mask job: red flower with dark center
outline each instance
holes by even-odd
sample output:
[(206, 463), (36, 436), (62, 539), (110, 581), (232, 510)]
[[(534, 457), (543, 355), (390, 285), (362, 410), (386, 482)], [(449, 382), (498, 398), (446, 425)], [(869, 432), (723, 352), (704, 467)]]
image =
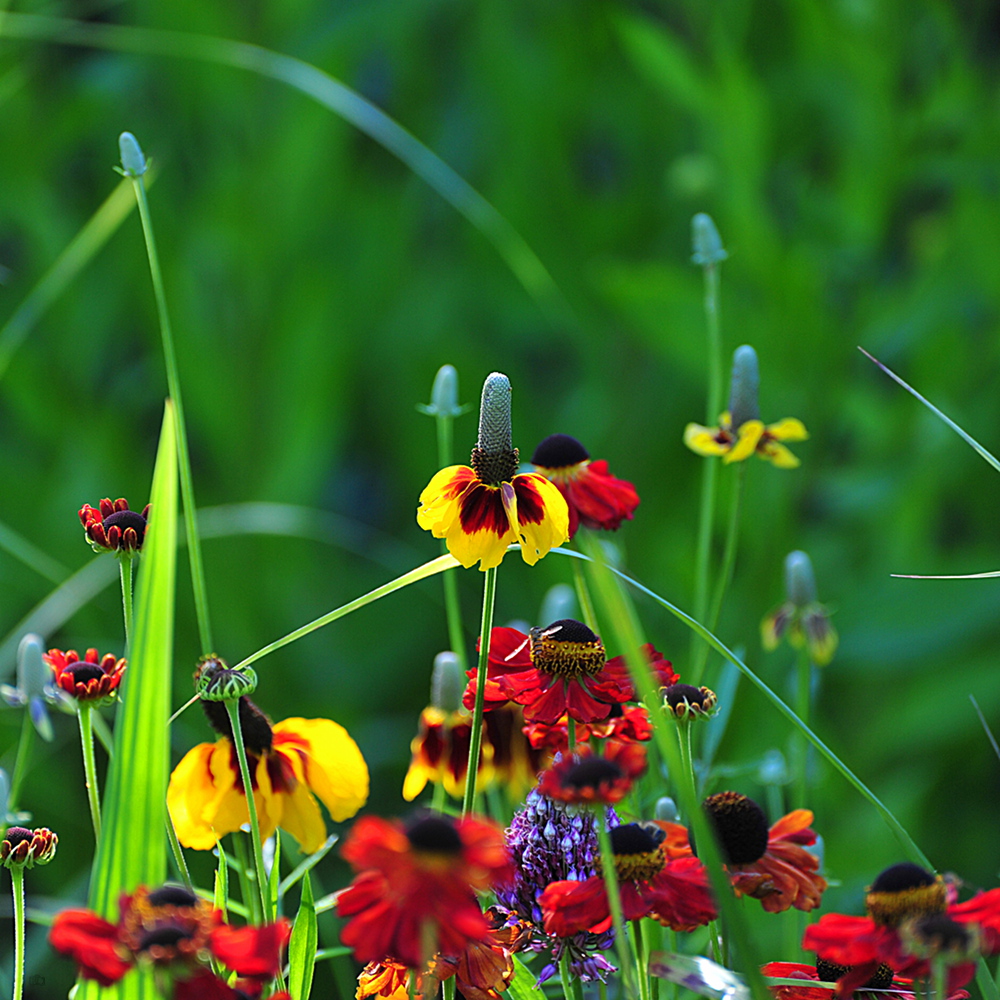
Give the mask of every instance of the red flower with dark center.
[(576, 805), (599, 802), (609, 804), (617, 803), (629, 792), (633, 783), (646, 769), (646, 748), (641, 744), (614, 741), (607, 744), (603, 755), (596, 754), (588, 747), (583, 748), (579, 754), (567, 755), (539, 776), (538, 792), (550, 798)]
[(341, 933), (341, 941), (352, 948), (357, 962), (381, 962), (389, 957), (410, 968), (419, 968), (437, 951), (450, 955), (461, 954), (470, 942), (486, 940), (490, 929), (474, 894), (512, 879), (513, 870), (501, 830), (495, 823), (469, 816), (459, 820), (438, 814), (423, 815), (408, 824), (367, 816), (355, 823), (341, 854), (359, 874), (337, 898), (338, 915), (350, 918)]
[[(207, 953), (240, 975), (270, 981), (281, 969), (281, 951), (290, 936), (290, 926), (284, 919), (267, 926), (234, 928), (222, 922), (222, 913), (181, 886), (167, 885), (152, 891), (141, 885), (133, 894), (120, 897), (120, 920), (114, 925), (90, 910), (67, 910), (57, 915), (48, 936), (54, 949), (76, 961), (80, 975), (106, 986), (121, 980), (140, 958), (164, 967), (170, 966), (178, 977), (178, 985), (190, 979), (186, 973), (193, 973), (196, 982), (208, 982), (204, 977), (212, 975), (201, 963)], [(212, 997), (213, 993), (193, 993), (182, 988), (177, 996)]]
[[(690, 856), (670, 860), (663, 846), (666, 832), (659, 823), (648, 822), (622, 825), (609, 831), (618, 880), (624, 920), (633, 920), (648, 916), (675, 930), (687, 932), (716, 918), (717, 911), (711, 896), (706, 873), (700, 861)], [(584, 881), (563, 880), (550, 883), (538, 899), (543, 912), (545, 931), (559, 937), (569, 937), (581, 931), (604, 933), (612, 923), (604, 878), (596, 875)]]
[(79, 511), (80, 519), (92, 548), (97, 552), (112, 551), (125, 556), (131, 556), (141, 550), (147, 527), (150, 508), (148, 503), (141, 513), (132, 511), (124, 497), (113, 501), (106, 498), (101, 500), (98, 509), (86, 504)]
[[(781, 912), (791, 907), (806, 911), (819, 907), (827, 882), (818, 872), (819, 860), (804, 847), (816, 843), (816, 835), (810, 827), (814, 814), (808, 810), (794, 810), (769, 827), (764, 813), (756, 803), (741, 794), (729, 791), (710, 796), (703, 805), (716, 830), (732, 886), (737, 895), (744, 894), (757, 898), (767, 912)], [(690, 851), (691, 847), (686, 829), (678, 824), (664, 824), (675, 853)]]
[(603, 460), (591, 461), (589, 454), (579, 441), (567, 435), (555, 434), (546, 438), (537, 446), (531, 460), (538, 472), (554, 483), (566, 500), (569, 511), (569, 537), (573, 538), (580, 523), (592, 529), (616, 530), (623, 519), (632, 519), (640, 500), (633, 484), (609, 475), (607, 462)]
[[(544, 628), (532, 628), (528, 635), (511, 628), (494, 628), (491, 633), (484, 707), (487, 711), (512, 701), (523, 706), (526, 721), (553, 724), (566, 714), (578, 722), (589, 723), (608, 718), (612, 705), (630, 700), (634, 691), (623, 660), (605, 662), (604, 647), (599, 637), (583, 623), (564, 618)], [(469, 710), (474, 706), (477, 680), (474, 669), (462, 701)]]
[[(589, 724), (577, 723), (575, 729), (578, 750), (593, 738), (621, 742), (645, 742), (651, 739), (653, 730), (648, 713), (642, 705), (613, 704), (607, 719)], [(531, 746), (536, 749), (545, 749), (563, 753), (568, 750), (568, 722), (566, 715), (555, 724), (533, 723), (524, 726), (524, 732)], [(494, 716), (495, 712), (484, 717), (488, 720)]]
[(867, 917), (827, 914), (806, 929), (802, 947), (816, 952), (820, 959), (848, 968), (838, 980), (838, 996), (849, 996), (883, 962), (896, 972), (919, 980), (929, 977), (931, 956), (942, 955), (948, 965), (948, 991), (964, 986), (975, 974), (975, 954), (993, 954), (1000, 950), (1000, 888), (981, 893), (962, 903), (949, 903), (944, 881), (912, 863), (903, 863), (889, 867), (879, 875), (866, 895)]
[(127, 661), (123, 658), (117, 658), (110, 653), (100, 656), (97, 649), (89, 648), (81, 660), (76, 650), (63, 651), (51, 648), (42, 658), (52, 668), (55, 685), (79, 701), (112, 701), (126, 669)]
[[(778, 979), (794, 979), (802, 981), (802, 985), (780, 984), (769, 985), (769, 989), (777, 1000), (831, 1000), (831, 991), (828, 987), (811, 986), (807, 984), (835, 981), (848, 970), (830, 963), (818, 963), (816, 967), (800, 963), (770, 962), (761, 967), (761, 973), (766, 977)], [(865, 990), (891, 991), (892, 1000), (917, 1000), (911, 979), (894, 975), (888, 966), (882, 966), (876, 972), (872, 979), (862, 984), (858, 991), (865, 996), (874, 996)], [(967, 1000), (969, 993), (963, 989), (948, 993), (947, 1000)]]
[[(671, 661), (667, 660), (652, 644), (646, 643), (640, 649), (648, 661), (654, 688), (658, 690), (666, 689), (680, 681), (680, 676), (674, 671)], [(630, 692), (625, 701), (637, 701), (640, 697), (632, 679), (624, 656), (618, 656), (608, 661), (606, 666), (617, 678), (621, 678), (621, 685)]]

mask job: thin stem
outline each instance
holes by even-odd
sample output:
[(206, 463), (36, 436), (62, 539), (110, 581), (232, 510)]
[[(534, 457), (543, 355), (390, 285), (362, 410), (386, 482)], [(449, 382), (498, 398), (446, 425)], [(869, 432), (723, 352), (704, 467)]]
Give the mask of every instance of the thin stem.
[(649, 994), (650, 988), (648, 975), (645, 943), (643, 935), (643, 922), (641, 918), (632, 921), (633, 935), (633, 944), (635, 952), (638, 975), (640, 1000), (649, 1000)]
[[(254, 890), (251, 883), (255, 881), (250, 874), (245, 842), (240, 831), (236, 831), (232, 835), (237, 874), (240, 882), (242, 898), (252, 924), (262, 923), (262, 914), (260, 913), (261, 899), (260, 893)], [(221, 842), (217, 848), (222, 851)]]
[(214, 649), (210, 625), (207, 594), (194, 496), (193, 483), (179, 377), (171, 327), (144, 180), (141, 175), (132, 177), (133, 185), (144, 235), (160, 326), (168, 387), (176, 411), (179, 472), (187, 538), (189, 559), (200, 640), (203, 655), (209, 655)]
[[(807, 646), (803, 646), (798, 652), (796, 702), (796, 714), (805, 726), (809, 725), (811, 701), (811, 686), (813, 666)], [(808, 768), (809, 744), (800, 731), (796, 736), (798, 763), (793, 806), (797, 808), (805, 808), (808, 792)]]
[[(458, 660), (463, 675), (468, 669), (468, 660), (465, 637), (463, 629), (457, 577), (454, 573), (445, 573), (443, 577), (443, 582), (447, 623), (451, 648)], [(452, 430), (453, 416), (437, 414), (436, 422), (439, 468), (446, 468), (452, 464), (453, 447), (452, 442), (453, 437)], [(442, 553), (447, 552), (447, 543), (442, 539), (441, 546)]]
[(691, 723), (690, 718), (677, 719), (677, 730), (683, 771), (691, 778), (691, 787), (697, 790), (697, 778), (694, 767), (692, 748)]
[(11, 871), (15, 933), (14, 978), (12, 1000), (21, 1000), (23, 993), (25, 950), (25, 914), (23, 876), (23, 867), (12, 867)]
[(133, 559), (127, 556), (119, 557), (119, 563), (123, 608), (126, 649), (130, 649), (130, 637), (132, 632), (133, 614)]
[[(166, 814), (166, 826), (168, 838), (178, 874), (186, 886), (193, 891), (194, 887), (186, 862), (185, 858), (169, 813)], [(220, 845), (220, 858), (222, 853)]]
[(575, 1000), (572, 985), (572, 978), (569, 966), (569, 961), (570, 957), (568, 948), (564, 948), (559, 960), (559, 968), (564, 1000)]
[(231, 699), (223, 702), (227, 710), (232, 728), (234, 745), (236, 749), (251, 828), (251, 847), (253, 855), (254, 867), (261, 907), (261, 912), (264, 923), (271, 923), (273, 918), (271, 910), (263, 857), (258, 817), (247, 756), (243, 740), (239, 714), (239, 699)]
[(35, 729), (30, 717), (30, 707), (26, 705), (23, 712), (21, 733), (11, 779), (10, 790), (8, 796), (8, 812), (15, 812), (21, 785), (27, 770), (35, 735)]
[(576, 721), (571, 715), (567, 717), (567, 752), (571, 754), (575, 752), (576, 742)]
[(474, 804), (482, 735), (486, 679), (496, 590), (497, 567), (485, 571), (479, 654), (477, 673), (477, 685), (469, 752), (469, 758), (462, 812), (463, 817), (472, 811)]
[(574, 559), (573, 563), (574, 579), (574, 586), (584, 623), (595, 633), (599, 633), (596, 615), (583, 570), (582, 565)]
[(598, 836), (601, 867), (615, 934), (615, 945), (622, 971), (625, 995), (636, 997), (635, 986), (632, 980), (633, 969), (625, 937), (624, 921), (612, 846), (609, 834), (606, 829), (606, 816), (597, 818), (595, 824)]
[(85, 701), (79, 701), (77, 705), (77, 713), (80, 733), (85, 774), (85, 782), (95, 838), (95, 843), (99, 842), (101, 830), (101, 817), (98, 786), (93, 741), (92, 719), (91, 714), (94, 706)]
[(725, 594), (732, 577), (736, 554), (742, 506), (743, 487), (746, 473), (746, 463), (738, 463), (732, 489), (731, 506), (724, 552), (708, 619), (706, 624), (709, 631), (714, 632), (717, 626)]

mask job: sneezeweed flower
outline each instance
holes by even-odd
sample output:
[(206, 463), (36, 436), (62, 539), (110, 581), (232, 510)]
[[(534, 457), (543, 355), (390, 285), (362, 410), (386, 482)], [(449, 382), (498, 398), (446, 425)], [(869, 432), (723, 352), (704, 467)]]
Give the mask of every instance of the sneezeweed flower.
[[(253, 783), (253, 791), (262, 839), (267, 839), (279, 826), (294, 837), (305, 854), (318, 850), (326, 838), (326, 826), (315, 798), (323, 802), (334, 821), (341, 822), (353, 816), (364, 804), (368, 795), (368, 770), (359, 749), (343, 727), (328, 719), (291, 718), (273, 725), (255, 704), (244, 696), (239, 699), (240, 722)], [(249, 822), (249, 815), (228, 713), (222, 703), (202, 700), (201, 704), (211, 725), (223, 737), (213, 744), (200, 744), (187, 753), (171, 774), (166, 804), (181, 844), (196, 850), (211, 850), (220, 838)]]
[(722, 456), (724, 464), (745, 460), (754, 454), (780, 468), (794, 468), (801, 464), (799, 460), (781, 441), (806, 441), (808, 434), (802, 422), (794, 418), (785, 418), (777, 423), (765, 426), (760, 418), (757, 398), (759, 379), (757, 356), (752, 346), (744, 345), (734, 353), (729, 409), (720, 415), (720, 426), (711, 428), (689, 422), (684, 433), (684, 442), (692, 451), (705, 456)]
[[(627, 742), (646, 742), (652, 738), (653, 728), (647, 711), (642, 705), (616, 704), (611, 705), (611, 710), (607, 718), (590, 724), (579, 723), (574, 726), (577, 743), (574, 752), (593, 739)], [(564, 716), (554, 724), (536, 722), (524, 726), (524, 731), (531, 747), (565, 753), (568, 749), (568, 717)], [(494, 712), (483, 717), (488, 720), (498, 713)]]
[[(680, 676), (674, 671), (672, 663), (668, 660), (650, 643), (646, 643), (639, 649), (648, 663), (654, 689), (664, 689), (680, 681)], [(608, 661), (607, 668), (617, 677), (623, 677), (627, 679), (623, 687), (627, 687), (629, 693), (625, 701), (637, 701), (640, 697), (632, 679), (624, 655), (619, 655)]]
[[(507, 911), (509, 924), (528, 929), (516, 950), (529, 950), (546, 955), (546, 963), (537, 975), (539, 984), (555, 974), (563, 957), (567, 958), (571, 974), (586, 982), (604, 979), (615, 968), (598, 953), (611, 947), (614, 940), (613, 930), (598, 934), (584, 931), (563, 938), (550, 934), (544, 928), (544, 918), (539, 898), (550, 883), (566, 879), (583, 881), (595, 875), (598, 854), (597, 817), (591, 810), (571, 810), (533, 790), (527, 796), (524, 808), (515, 813), (506, 835), (515, 870), (513, 882), (497, 889), (497, 897), (501, 908)], [(604, 810), (604, 819), (611, 828), (617, 827), (619, 820), (612, 808)]]
[[(811, 811), (800, 809), (786, 815), (769, 828), (764, 812), (754, 801), (737, 792), (725, 791), (711, 796), (704, 801), (703, 806), (716, 832), (732, 886), (737, 895), (744, 894), (757, 898), (767, 912), (781, 912), (793, 907), (807, 912), (819, 906), (827, 883), (818, 873), (819, 860), (804, 847), (816, 842), (816, 835), (810, 827), (814, 816)], [(670, 824), (677, 839), (672, 841), (678, 848), (683, 827)]]
[(1000, 888), (983, 892), (962, 903), (949, 903), (947, 887), (941, 878), (912, 863), (900, 863), (885, 870), (875, 879), (866, 896), (867, 918), (830, 913), (806, 929), (802, 947), (816, 953), (820, 959), (846, 968), (838, 978), (838, 996), (848, 996), (882, 964), (913, 979), (926, 979), (936, 959), (948, 965), (947, 990), (959, 989), (974, 976), (978, 954), (994, 954), (1000, 951)]
[(663, 693), (664, 697), (665, 708), (678, 719), (706, 719), (715, 714), (717, 703), (717, 698), (714, 692), (706, 687), (695, 687), (687, 684), (677, 683), (666, 688)]
[[(690, 931), (715, 919), (717, 910), (711, 895), (706, 872), (698, 859), (690, 856), (670, 859), (663, 845), (667, 832), (655, 822), (622, 824), (611, 830), (609, 835), (619, 887), (623, 920), (636, 920), (648, 916), (676, 931)], [(550, 883), (540, 897), (546, 931), (557, 936), (566, 936), (583, 930), (598, 932), (609, 929), (612, 922), (605, 881), (599, 874), (584, 881), (563, 880)]]
[(569, 538), (574, 536), (580, 524), (592, 529), (617, 530), (623, 519), (632, 519), (640, 500), (633, 484), (609, 475), (607, 462), (603, 460), (591, 461), (589, 453), (577, 439), (564, 434), (555, 434), (546, 438), (536, 447), (531, 460), (537, 471), (555, 484), (567, 502), (569, 513)]
[(572, 805), (587, 805), (597, 803), (611, 805), (620, 801), (631, 789), (634, 781), (646, 771), (646, 747), (639, 743), (614, 742), (606, 745), (603, 754), (597, 754), (586, 746), (579, 754), (565, 755), (539, 776), (538, 790), (542, 795)]
[(471, 816), (456, 820), (443, 815), (423, 814), (406, 824), (366, 815), (354, 825), (341, 853), (359, 875), (337, 897), (338, 915), (349, 918), (341, 933), (342, 942), (353, 949), (355, 960), (365, 963), (391, 959), (413, 969), (419, 969), (436, 952), (459, 956), (472, 941), (484, 941), (491, 930), (474, 895), (511, 879), (512, 867), (500, 828), (490, 821)]
[(416, 518), (420, 527), (445, 540), (450, 553), (467, 569), (479, 562), (481, 571), (498, 566), (510, 544), (519, 543), (522, 557), (530, 566), (568, 539), (569, 512), (565, 501), (556, 486), (539, 473), (518, 474), (518, 451), (512, 446), (510, 411), (510, 384), (506, 376), (493, 372), (483, 386), (478, 442), (472, 453), (471, 466), (451, 466), (436, 473), (421, 494)]
[(54, 858), (58, 843), (58, 836), (48, 828), (30, 829), (18, 826), (11, 826), (4, 832), (0, 841), (0, 865), (9, 869), (29, 869), (47, 864)]
[(792, 648), (806, 648), (813, 663), (821, 667), (830, 662), (838, 644), (838, 636), (829, 619), (829, 612), (817, 599), (815, 579), (811, 562), (806, 552), (794, 551), (787, 556), (785, 562), (786, 589), (787, 601), (767, 614), (761, 623), (762, 644), (767, 651), (773, 650), (786, 635)]
[[(566, 714), (578, 722), (588, 723), (607, 718), (613, 705), (631, 699), (633, 688), (624, 662), (607, 663), (601, 639), (584, 624), (572, 619), (561, 619), (544, 628), (532, 628), (527, 635), (513, 628), (494, 628), (491, 633), (484, 707), (487, 712), (511, 701), (523, 706), (526, 721), (554, 724)], [(464, 705), (471, 709), (475, 702), (476, 672), (469, 670), (470, 681), (464, 696)]]
[(127, 501), (123, 497), (113, 501), (106, 498), (100, 501), (98, 509), (86, 504), (78, 512), (87, 538), (95, 552), (100, 553), (108, 551), (129, 559), (141, 550), (147, 527), (150, 509), (149, 503), (140, 513), (130, 509)]
[[(769, 984), (770, 993), (778, 1000), (831, 1000), (832, 994), (829, 987), (808, 985), (812, 983), (831, 983), (836, 981), (849, 970), (821, 960), (815, 966), (789, 962), (770, 962), (761, 967), (761, 973), (766, 977), (778, 979), (795, 979), (801, 981), (801, 985), (783, 984)], [(892, 1000), (917, 1000), (912, 979), (896, 975), (887, 965), (881, 965), (870, 979), (857, 988), (860, 995), (873, 996), (865, 991), (891, 991)], [(967, 1000), (969, 993), (963, 990), (948, 992), (947, 1000)]]
[(248, 988), (261, 987), (281, 970), (281, 952), (291, 933), (287, 920), (264, 926), (236, 928), (223, 922), (222, 913), (184, 887), (170, 884), (149, 891), (144, 885), (120, 898), (118, 924), (112, 924), (91, 910), (66, 910), (57, 915), (48, 936), (53, 949), (77, 962), (79, 975), (107, 987), (122, 980), (137, 964), (152, 965), (173, 984), (175, 998), (219, 997), (238, 996), (219, 980), (205, 966), (209, 955), (248, 981)]
[(88, 649), (82, 659), (74, 649), (65, 651), (53, 648), (42, 657), (51, 669), (55, 685), (78, 702), (90, 702), (96, 705), (105, 705), (115, 700), (127, 663), (124, 658), (117, 658), (109, 652), (102, 657), (95, 648)]

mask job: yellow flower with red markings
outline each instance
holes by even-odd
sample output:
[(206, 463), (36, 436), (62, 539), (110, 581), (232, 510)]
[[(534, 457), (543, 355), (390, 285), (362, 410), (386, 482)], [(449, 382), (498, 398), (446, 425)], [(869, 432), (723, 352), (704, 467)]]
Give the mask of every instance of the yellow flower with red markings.
[(451, 466), (436, 473), (420, 496), (417, 520), (420, 527), (445, 540), (450, 553), (467, 569), (479, 562), (481, 571), (493, 568), (500, 564), (509, 545), (519, 543), (523, 560), (531, 565), (569, 537), (569, 511), (565, 500), (555, 484), (539, 473), (517, 473), (518, 453), (511, 443), (510, 408), (510, 383), (504, 374), (492, 373), (484, 383), (478, 442), (472, 453), (471, 466)]

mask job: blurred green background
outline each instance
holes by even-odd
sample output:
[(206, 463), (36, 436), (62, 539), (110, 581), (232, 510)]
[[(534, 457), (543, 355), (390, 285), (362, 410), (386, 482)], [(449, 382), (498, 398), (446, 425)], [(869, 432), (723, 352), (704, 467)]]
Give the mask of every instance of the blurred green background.
[[(514, 435), (525, 459), (546, 434), (568, 432), (638, 488), (643, 504), (616, 537), (628, 570), (658, 593), (689, 609), (701, 463), (680, 441), (686, 422), (705, 419), (706, 360), (701, 271), (690, 263), (690, 217), (701, 210), (714, 216), (731, 257), (721, 267), (725, 354), (746, 341), (760, 353), (764, 420), (798, 415), (810, 430), (799, 471), (749, 468), (741, 550), (718, 634), (784, 695), (794, 656), (760, 651), (758, 620), (783, 597), (782, 559), (794, 547), (808, 550), (843, 642), (822, 678), (816, 729), (897, 815), (936, 865), (982, 887), (997, 884), (998, 764), (968, 697), (974, 694), (992, 727), (1000, 728), (997, 581), (899, 581), (889, 573), (960, 573), (998, 568), (996, 472), (855, 350), (868, 348), (995, 452), (1000, 421), (998, 313), (1000, 306), (1000, 9), (994, 0), (833, 0), (829, 2), (420, 0), (76, 3), (24, 1), (16, 11), (240, 39), (311, 62), (363, 94), (438, 154), (503, 214), (546, 266), (554, 283), (526, 290), (487, 237), (383, 147), (298, 91), (243, 70), (175, 58), (26, 39), (0, 19), (0, 324), (6, 320), (116, 184), (117, 134), (132, 130), (158, 169), (150, 198), (177, 342), (199, 506), (272, 501), (316, 510), (315, 538), (237, 534), (205, 541), (205, 557), (218, 653), (233, 660), (437, 554), (439, 544), (415, 526), (416, 497), (437, 466), (434, 423), (416, 412), (442, 363), (459, 369), (462, 401), (475, 401), (489, 371), (506, 371), (514, 386)], [(91, 559), (75, 511), (108, 495), (144, 505), (166, 387), (141, 228), (134, 212), (20, 346), (0, 383), (1, 521), (71, 571)], [(273, 717), (329, 715), (355, 735), (373, 770), (372, 809), (391, 816), (405, 811), (399, 792), (434, 655), (447, 644), (440, 581), (434, 579), (355, 614), (262, 662), (258, 701)], [(81, 898), (91, 846), (75, 722), (59, 715), (55, 741), (37, 756), (21, 804), (61, 835), (60, 862), (31, 875), (29, 891)], [(900, 850), (875, 812), (824, 766), (815, 796), (816, 827), (824, 836), (832, 908), (859, 907), (861, 890)], [(743, 687), (720, 756), (738, 766), (787, 745), (789, 729), (764, 700)], [(552, 556), (531, 570), (513, 556), (500, 571), (497, 618), (535, 621), (544, 591), (571, 576), (567, 560)], [(113, 585), (46, 638), (47, 645), (122, 652), (119, 594)], [(0, 632), (16, 645), (18, 625), (54, 584), (0, 550)], [(175, 703), (187, 699), (198, 649), (188, 579), (180, 574)], [(663, 610), (638, 603), (648, 635), (684, 675), (689, 637)], [(478, 627), (481, 575), (459, 574), (470, 644)], [(174, 728), (175, 758), (211, 733), (194, 711)], [(10, 770), (21, 717), (0, 709), (0, 764)], [(456, 424), (456, 460), (475, 442), (472, 413)], [(749, 795), (762, 795), (753, 765), (733, 781)], [(0, 680), (14, 667), (7, 641)]]

